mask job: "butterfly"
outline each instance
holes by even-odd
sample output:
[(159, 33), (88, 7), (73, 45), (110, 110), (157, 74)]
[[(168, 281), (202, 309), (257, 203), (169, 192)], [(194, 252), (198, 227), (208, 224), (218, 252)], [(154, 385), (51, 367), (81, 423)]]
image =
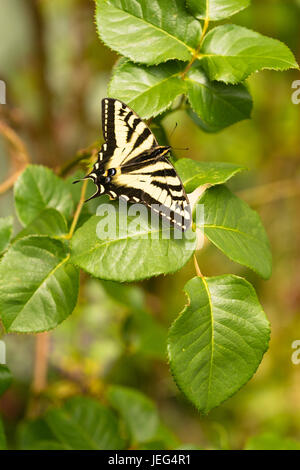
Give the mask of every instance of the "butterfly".
[(108, 194), (112, 200), (120, 198), (129, 203), (142, 203), (151, 209), (173, 226), (184, 231), (191, 225), (191, 212), (188, 199), (181, 181), (174, 167), (167, 156), (170, 151), (170, 146), (160, 146), (149, 128), (136, 113), (125, 104), (117, 99), (105, 98), (102, 102), (102, 128), (105, 141), (98, 153), (98, 158), (91, 172), (82, 179), (92, 179), (97, 187), (97, 191), (88, 200), (95, 198), (103, 194)]

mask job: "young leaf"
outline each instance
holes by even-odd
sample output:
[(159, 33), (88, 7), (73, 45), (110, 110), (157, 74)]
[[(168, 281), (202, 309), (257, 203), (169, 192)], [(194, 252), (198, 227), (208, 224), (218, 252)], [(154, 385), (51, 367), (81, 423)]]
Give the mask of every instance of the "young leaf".
[(48, 209), (43, 210), (39, 215), (22, 230), (17, 234), (16, 239), (24, 238), (29, 235), (37, 234), (42, 235), (47, 235), (51, 237), (60, 237), (66, 234), (68, 230), (67, 224), (65, 219), (63, 215), (55, 209), (51, 208), (46, 208)]
[(114, 74), (109, 86), (109, 96), (119, 99), (124, 102), (129, 106), (143, 118), (146, 119), (161, 113), (169, 107), (177, 96), (185, 92), (186, 85), (184, 81), (180, 78), (180, 74), (183, 70), (184, 64), (177, 62), (170, 62), (156, 66), (148, 67), (146, 66), (133, 64), (132, 62), (127, 61), (122, 63), (114, 69)]
[(182, 0), (152, 0), (150, 7), (148, 0), (141, 0), (137, 2), (133, 0), (97, 0), (96, 15), (96, 21), (99, 35), (102, 41), (114, 50), (136, 62), (145, 63), (151, 65), (160, 63), (170, 59), (190, 60), (199, 43), (201, 35), (201, 23), (188, 13)]
[(243, 201), (231, 193), (229, 189), (223, 186), (207, 189), (199, 200), (199, 204), (204, 204), (204, 224), (198, 224), (199, 228), (204, 228), (204, 232), (208, 239), (213, 243), (226, 255), (231, 259), (236, 262), (246, 266), (258, 273), (263, 279), (270, 279), (272, 268), (272, 257), (267, 236), (258, 214), (253, 210)]
[(207, 132), (216, 132), (239, 121), (250, 118), (252, 107), (252, 99), (250, 94), (245, 85), (241, 84), (237, 85), (226, 85), (222, 83), (214, 81), (209, 81), (203, 70), (199, 67), (193, 67), (188, 73), (185, 79), (187, 86), (187, 92), (189, 101), (193, 109), (201, 119), (201, 127)]
[(3, 324), (7, 331), (28, 333), (45, 331), (55, 327), (70, 315), (75, 307), (77, 300), (79, 280), (78, 270), (68, 262), (70, 257), (67, 247), (63, 242), (46, 237), (32, 236), (20, 240), (13, 244), (4, 256), (0, 265), (0, 313)]
[(186, 158), (180, 158), (175, 164), (176, 169), (186, 189), (187, 193), (191, 193), (200, 186), (206, 184), (215, 185), (224, 183), (239, 172), (246, 168), (233, 164), (224, 162), (199, 162)]
[[(150, 225), (146, 217), (142, 216), (137, 218), (124, 215), (116, 211), (110, 211), (106, 217), (93, 216), (81, 227), (75, 233), (72, 239), (71, 246), (72, 253), (71, 258), (72, 262), (91, 274), (99, 278), (124, 282), (129, 281), (134, 281), (177, 271), (189, 260), (195, 248), (195, 235), (190, 228), (185, 234), (177, 233), (183, 239), (175, 239), (175, 235), (171, 228), (169, 238), (162, 238), (169, 235), (168, 228), (162, 230)], [(129, 225), (120, 234), (121, 218)], [(117, 228), (110, 233), (103, 233), (104, 229), (113, 227)], [(116, 207), (111, 205), (113, 209)]]
[(185, 291), (189, 299), (188, 305), (170, 328), (168, 343), (168, 347), (171, 370), (178, 386), (201, 412), (206, 413), (231, 396), (249, 380), (255, 372), (268, 345), (270, 331), (268, 322), (251, 284), (241, 278), (231, 275), (209, 278), (193, 278), (185, 285)]
[(5, 432), (2, 420), (0, 415), (0, 450), (5, 450), (7, 449), (6, 440)]
[(250, 5), (250, 0), (191, 0), (187, 0), (187, 5), (196, 18), (203, 19), (208, 19), (212, 21), (220, 20), (229, 17), (246, 8)]
[(157, 409), (152, 401), (144, 395), (136, 390), (127, 387), (117, 386), (111, 386), (108, 391), (108, 398), (113, 407), (118, 411), (128, 427), (131, 437), (131, 444), (139, 443), (151, 440), (156, 434), (158, 428), (159, 420)]
[(0, 396), (9, 388), (12, 382), (12, 375), (9, 369), (6, 365), (2, 364), (0, 364)]
[(17, 181), (14, 189), (16, 210), (20, 221), (23, 225), (27, 225), (33, 221), (44, 209), (52, 207), (60, 212), (67, 218), (71, 215), (73, 208), (73, 203), (71, 194), (65, 182), (57, 177), (51, 170), (45, 167), (36, 165), (29, 165), (20, 176)]
[(0, 254), (4, 252), (6, 249), (8, 245), (12, 235), (13, 225), (13, 218), (10, 216), (4, 218), (0, 218)]
[(115, 450), (124, 448), (124, 442), (119, 432), (119, 426), (118, 421), (113, 412), (103, 406), (93, 399), (85, 397), (75, 397), (66, 402), (60, 410), (54, 408), (47, 413), (45, 417), (46, 422), (57, 439), (64, 447), (74, 450)]
[(277, 40), (262, 35), (246, 28), (231, 24), (226, 24), (215, 28), (206, 35), (202, 45), (201, 54), (199, 58), (203, 67), (211, 80), (216, 80), (223, 81), (227, 83), (237, 83), (243, 81), (252, 73), (265, 69), (286, 70), (292, 68), (298, 68), (297, 63), (292, 53), (286, 45)]

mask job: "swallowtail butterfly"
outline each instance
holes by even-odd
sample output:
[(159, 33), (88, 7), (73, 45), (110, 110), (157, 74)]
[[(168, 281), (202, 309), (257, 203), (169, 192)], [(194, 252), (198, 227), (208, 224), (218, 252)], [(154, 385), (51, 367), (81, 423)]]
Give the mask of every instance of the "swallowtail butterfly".
[(160, 146), (149, 128), (132, 109), (120, 101), (112, 98), (104, 98), (102, 102), (102, 125), (105, 142), (98, 153), (98, 159), (91, 172), (83, 178), (91, 178), (97, 187), (97, 192), (87, 200), (89, 200), (105, 193), (109, 195), (111, 199), (121, 198), (130, 203), (142, 203), (158, 213), (173, 226), (184, 231), (191, 225), (191, 212), (188, 200), (182, 183), (173, 166), (167, 156), (170, 150), (170, 146)]

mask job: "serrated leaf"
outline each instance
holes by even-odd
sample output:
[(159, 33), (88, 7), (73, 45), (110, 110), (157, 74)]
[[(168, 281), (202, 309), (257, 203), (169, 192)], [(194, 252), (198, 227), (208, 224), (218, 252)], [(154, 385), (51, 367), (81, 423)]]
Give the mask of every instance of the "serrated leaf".
[(246, 8), (250, 5), (250, 0), (187, 0), (187, 5), (196, 18), (203, 19), (208, 19), (212, 21), (220, 20), (229, 17)]
[(0, 450), (5, 450), (7, 449), (6, 440), (5, 432), (2, 419), (1, 420), (1, 415), (0, 418)]
[(114, 74), (109, 86), (109, 96), (120, 100), (124, 102), (134, 110), (140, 117), (145, 119), (156, 116), (166, 110), (172, 103), (177, 96), (185, 92), (186, 86), (184, 81), (179, 77), (184, 68), (184, 64), (177, 62), (170, 62), (156, 66), (148, 67), (146, 66), (133, 64), (132, 62), (127, 61), (122, 63), (114, 69)]
[(200, 186), (206, 184), (214, 185), (223, 184), (239, 172), (244, 170), (245, 168), (234, 164), (223, 162), (200, 162), (187, 158), (180, 158), (175, 164), (176, 169), (186, 189), (187, 193), (191, 193)]
[(68, 231), (67, 223), (64, 217), (61, 213), (56, 210), (52, 208), (47, 208), (40, 213), (33, 221), (17, 234), (16, 239), (24, 238), (26, 236), (35, 234), (42, 235), (47, 235), (50, 237), (60, 237), (66, 235)]
[(155, 437), (159, 423), (159, 418), (157, 410), (153, 402), (144, 395), (136, 390), (127, 387), (119, 386), (110, 386), (107, 395), (109, 400), (112, 405), (120, 414), (128, 428), (131, 438), (131, 443), (139, 443), (148, 441)]
[[(169, 239), (162, 237), (168, 235), (168, 228), (162, 230), (149, 223), (146, 217), (138, 217), (139, 221), (135, 223), (136, 218), (120, 214), (120, 212), (109, 211), (109, 215), (101, 216), (93, 216), (81, 227), (75, 233), (71, 242), (71, 261), (94, 276), (99, 278), (124, 282), (144, 279), (164, 273), (165, 274), (177, 271), (188, 261), (194, 251), (196, 239), (190, 228), (184, 235), (177, 233), (183, 239), (176, 239), (172, 228)], [(105, 226), (116, 230), (104, 238), (104, 234), (99, 232), (98, 224), (102, 225), (104, 220)], [(128, 225), (126, 230), (120, 232), (119, 228), (122, 218)]]
[(270, 432), (267, 432), (260, 435), (252, 437), (248, 440), (245, 446), (245, 450), (300, 450), (300, 442), (295, 441), (294, 439), (282, 437), (274, 433)]
[(37, 165), (29, 165), (19, 177), (15, 185), (14, 191), (15, 199), (16, 211), (20, 221), (24, 226), (30, 223), (39, 216), (41, 212), (47, 208), (53, 208), (62, 213), (66, 218), (70, 217), (73, 210), (73, 203), (71, 194), (65, 182), (59, 178), (49, 169), (45, 167)]
[(209, 278), (193, 278), (185, 285), (185, 291), (189, 299), (189, 304), (175, 321), (169, 330), (168, 347), (171, 370), (178, 386), (192, 403), (203, 413), (207, 413), (228, 398), (238, 390), (252, 377), (260, 363), (268, 345), (270, 331), (268, 322), (251, 284), (241, 278), (231, 275)]
[(12, 382), (12, 375), (9, 369), (6, 365), (2, 364), (0, 364), (0, 396), (9, 388)]
[(204, 229), (205, 234), (211, 242), (217, 246), (220, 250), (232, 260), (248, 267), (258, 273), (262, 278), (267, 279), (271, 276), (272, 266), (272, 257), (269, 242), (265, 231), (258, 214), (253, 210), (243, 201), (229, 191), (229, 189), (223, 186), (219, 186), (206, 190), (199, 200), (199, 204), (204, 204), (204, 221), (197, 224), (199, 228)]
[(0, 313), (3, 324), (7, 331), (28, 333), (45, 331), (55, 327), (69, 316), (75, 307), (77, 300), (79, 281), (78, 269), (69, 263), (69, 252), (67, 247), (63, 242), (46, 237), (31, 236), (20, 240), (13, 244), (4, 256), (0, 265)]
[(211, 80), (218, 80), (227, 83), (237, 83), (246, 79), (250, 74), (264, 69), (285, 70), (292, 68), (299, 68), (293, 54), (286, 45), (277, 40), (262, 35), (258, 33), (243, 27), (230, 24), (226, 24), (215, 28), (206, 35), (203, 42), (200, 57), (201, 66), (203, 67)]
[(188, 73), (185, 79), (187, 86), (187, 93), (189, 101), (193, 109), (200, 118), (199, 125), (207, 132), (217, 132), (239, 121), (250, 118), (252, 107), (252, 98), (246, 86), (242, 84), (234, 85), (225, 85), (224, 83), (213, 81), (209, 81), (203, 70), (199, 67), (193, 67)]
[(119, 426), (118, 421), (114, 413), (93, 399), (85, 397), (75, 397), (66, 402), (61, 409), (52, 409), (46, 414), (45, 419), (48, 425), (58, 441), (66, 448), (74, 450), (115, 450), (124, 448), (124, 442), (119, 432)]
[(4, 252), (8, 246), (12, 235), (13, 227), (13, 218), (10, 216), (6, 217), (1, 217), (0, 220), (0, 254)]
[(102, 41), (114, 50), (136, 62), (145, 63), (151, 65), (160, 63), (171, 59), (190, 60), (199, 43), (201, 35), (201, 23), (188, 13), (182, 0), (153, 0), (149, 6), (149, 0), (142, 0), (138, 2), (134, 0), (97, 0), (96, 15), (96, 21), (99, 35)]

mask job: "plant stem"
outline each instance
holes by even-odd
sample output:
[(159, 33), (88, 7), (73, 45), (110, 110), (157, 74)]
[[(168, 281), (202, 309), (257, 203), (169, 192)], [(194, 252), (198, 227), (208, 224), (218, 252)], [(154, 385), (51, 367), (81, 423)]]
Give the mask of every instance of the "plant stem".
[(188, 72), (195, 61), (199, 56), (199, 52), (200, 52), (203, 41), (209, 25), (209, 20), (208, 13), (207, 13), (204, 23), (200, 40), (199, 44), (192, 57), (191, 61), (189, 62), (184, 70), (181, 75), (181, 78), (184, 79), (187, 73)]
[(47, 382), (48, 357), (49, 349), (49, 333), (47, 332), (37, 334), (36, 339), (35, 360), (34, 371), (34, 375), (33, 379), (32, 388), (34, 394), (39, 394), (46, 388)]
[(204, 277), (202, 273), (201, 272), (197, 259), (195, 253), (193, 256), (194, 264), (197, 276), (202, 278)]
[(66, 237), (67, 239), (71, 239), (74, 233), (80, 214), (85, 200), (85, 196), (88, 180), (85, 180), (82, 185), (81, 194), (79, 202), (77, 206), (69, 232), (67, 236)]

